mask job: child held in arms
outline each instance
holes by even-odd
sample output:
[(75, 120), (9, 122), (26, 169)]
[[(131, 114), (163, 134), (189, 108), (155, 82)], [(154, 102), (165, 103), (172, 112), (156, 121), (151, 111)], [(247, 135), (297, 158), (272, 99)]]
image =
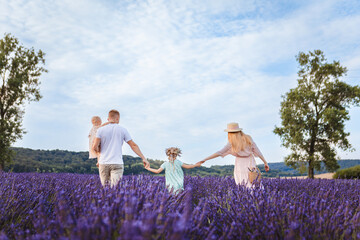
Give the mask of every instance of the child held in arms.
[(183, 184), (184, 186), (184, 173), (182, 169), (183, 168), (190, 169), (192, 168), (201, 166), (201, 163), (199, 162), (195, 164), (190, 165), (184, 163), (176, 158), (181, 156), (181, 150), (178, 148), (174, 147), (170, 147), (165, 150), (165, 152), (168, 157), (169, 161), (162, 164), (159, 169), (153, 169), (149, 167), (146, 168), (147, 170), (157, 174), (163, 172), (161, 171), (165, 170), (165, 175), (166, 185), (167, 189), (171, 192), (176, 193), (184, 189)]
[(93, 116), (91, 119), (92, 127), (90, 131), (88, 136), (89, 140), (89, 159), (97, 158), (97, 164), (96, 164), (98, 167), (98, 157), (99, 157), (97, 153), (95, 153), (92, 149), (93, 144), (96, 137), (96, 133), (99, 127), (101, 127), (102, 121), (100, 117), (98, 116)]

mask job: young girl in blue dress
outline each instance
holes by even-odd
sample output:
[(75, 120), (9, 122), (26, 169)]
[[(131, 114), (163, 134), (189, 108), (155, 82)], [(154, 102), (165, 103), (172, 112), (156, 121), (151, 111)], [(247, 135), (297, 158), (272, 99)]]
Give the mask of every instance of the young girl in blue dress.
[(184, 186), (184, 173), (182, 169), (183, 168), (190, 169), (192, 168), (201, 166), (201, 163), (199, 162), (195, 164), (190, 165), (184, 163), (176, 158), (181, 156), (181, 150), (178, 148), (174, 147), (170, 147), (165, 150), (166, 154), (168, 157), (169, 161), (162, 164), (159, 169), (155, 169), (148, 167), (146, 168), (147, 170), (152, 172), (158, 174), (165, 170), (165, 174), (166, 186), (169, 191), (175, 193), (179, 191), (184, 189), (183, 184)]

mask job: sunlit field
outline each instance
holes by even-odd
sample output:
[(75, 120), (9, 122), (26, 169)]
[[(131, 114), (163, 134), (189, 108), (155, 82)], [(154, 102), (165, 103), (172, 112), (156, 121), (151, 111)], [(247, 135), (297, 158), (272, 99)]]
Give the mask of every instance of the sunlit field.
[(102, 188), (97, 175), (64, 174), (10, 173), (2, 173), (0, 185), (0, 219), (1, 239), (135, 239), (341, 239), (360, 239), (360, 180), (288, 179), (263, 179), (264, 189), (249, 190), (235, 185), (234, 180), (230, 177), (185, 177), (185, 191), (173, 196), (164, 189), (164, 177), (140, 176), (125, 176), (118, 187), (112, 189)]

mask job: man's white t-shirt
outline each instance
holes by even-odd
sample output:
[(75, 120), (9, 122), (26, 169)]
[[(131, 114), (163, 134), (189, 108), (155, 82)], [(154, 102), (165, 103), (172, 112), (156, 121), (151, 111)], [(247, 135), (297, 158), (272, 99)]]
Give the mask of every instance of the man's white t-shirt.
[(132, 140), (130, 135), (126, 129), (118, 124), (108, 124), (108, 125), (101, 127), (97, 130), (96, 137), (101, 139), (99, 164), (123, 164), (122, 149), (123, 141), (127, 142)]

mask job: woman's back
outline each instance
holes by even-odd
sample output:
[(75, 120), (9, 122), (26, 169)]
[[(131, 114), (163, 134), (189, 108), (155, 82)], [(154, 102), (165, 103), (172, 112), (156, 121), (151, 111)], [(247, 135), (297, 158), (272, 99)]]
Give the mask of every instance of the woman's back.
[(249, 137), (250, 141), (250, 143), (244, 144), (244, 145), (243, 149), (234, 150), (234, 148), (236, 149), (230, 142), (230, 140), (224, 147), (224, 148), (217, 152), (220, 156), (224, 157), (229, 154), (230, 154), (236, 157), (248, 157), (252, 154), (254, 154), (254, 156), (258, 157), (262, 156), (262, 154), (255, 143), (249, 135), (246, 135)]

